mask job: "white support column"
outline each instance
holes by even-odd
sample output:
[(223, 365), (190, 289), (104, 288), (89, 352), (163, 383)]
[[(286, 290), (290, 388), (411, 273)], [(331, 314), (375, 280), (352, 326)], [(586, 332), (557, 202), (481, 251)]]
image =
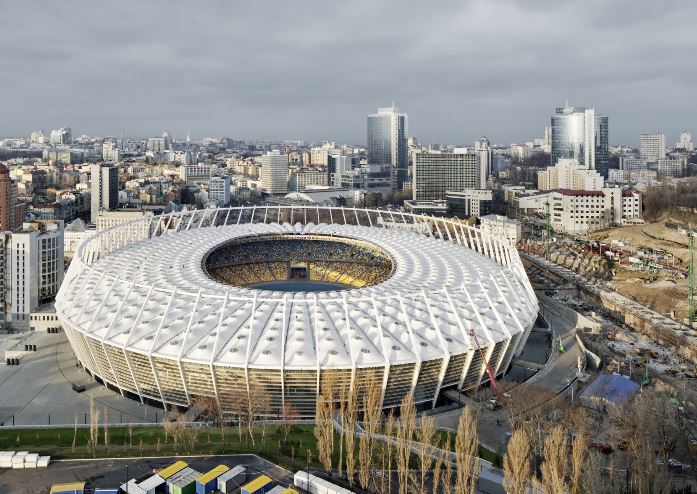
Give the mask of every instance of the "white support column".
[[(512, 308), (505, 295), (502, 291), (500, 285), (496, 281), (493, 275), (490, 274), (490, 277), (496, 288), (507, 309), (509, 316), (512, 317), (516, 325), (520, 331), (520, 337), (524, 336), (526, 332), (525, 327), (521, 323), (515, 312)], [(505, 362), (505, 367), (507, 368), (515, 353), (516, 348), (510, 355), (509, 362)], [(512, 338), (511, 336), (511, 342), (508, 344), (513, 344)]]
[(360, 226), (360, 221), (357, 213), (357, 209), (355, 207), (353, 208), (354, 214), (354, 215), (356, 219), (357, 226)]
[(375, 319), (382, 350), (382, 356), (385, 363), (383, 374), (383, 380), (381, 390), (380, 403), (380, 407), (384, 408), (384, 399), (391, 367), (391, 347), (385, 343), (385, 338), (383, 337), (382, 322), (381, 320), (382, 316), (377, 306), (377, 302), (374, 294), (371, 294), (371, 299), (373, 310), (375, 314)]
[(438, 320), (435, 316), (428, 300), (428, 296), (422, 287), (421, 293), (427, 310), (429, 314), (434, 328), (440, 344), (440, 348), (443, 354), (443, 361), (442, 363), (438, 381), (432, 403), (432, 408), (434, 408), (443, 383), (443, 382), (451, 357), (447, 342), (443, 336)]
[(313, 331), (315, 351), (316, 365), (316, 397), (317, 401), (319, 398), (321, 381), (320, 380), (321, 369), (321, 365), (319, 353), (319, 334), (320, 328), (319, 328), (317, 312), (318, 300), (317, 295), (318, 294), (314, 293), (313, 300)]
[(256, 205), (254, 205), (252, 209), (252, 212), (250, 218), (250, 224), (254, 224), (254, 218), (256, 210)]
[[(477, 387), (481, 384), (482, 378), (486, 369), (486, 364), (489, 363), (490, 359), (495, 347), (495, 343), (491, 332), (484, 322), (478, 308), (474, 303), (467, 289), (464, 285), (461, 285), (461, 289), (464, 293), (475, 315), (489, 342), (489, 347), (484, 358), (479, 374), (479, 378), (477, 383)], [(476, 338), (476, 329), (472, 329), (473, 337)]]
[(330, 224), (332, 224), (334, 223), (333, 219), (333, 215), (332, 212), (333, 208), (331, 205), (328, 209), (329, 209), (330, 219)]
[(269, 209), (267, 205), (264, 209), (264, 216), (263, 223), (266, 224), (267, 222), (268, 209)]
[(132, 290), (135, 285), (135, 278), (134, 278), (128, 288), (123, 298), (118, 305), (114, 316), (109, 324), (105, 333), (101, 339), (101, 344), (111, 371), (122, 396), (124, 395), (123, 388), (119, 379), (118, 373), (115, 369), (105, 345), (105, 341), (110, 335), (113, 324)]
[(496, 374), (504, 357), (509, 346), (512, 340), (512, 336), (491, 299), (487, 293), (480, 279), (479, 284), (483, 294), (499, 325), (507, 336), (506, 342), (496, 365), (493, 369), (494, 373)]
[(149, 300), (150, 296), (154, 289), (154, 283), (150, 285), (150, 286), (144, 300), (130, 329), (126, 340), (122, 346), (122, 350), (135, 386), (141, 402), (143, 404), (143, 398), (141, 390), (133, 370), (129, 355), (130, 352), (126, 350), (128, 346), (146, 305)]
[(243, 214), (244, 207), (240, 207), (239, 209), (238, 207), (238, 213), (239, 211), (238, 217), (236, 223), (238, 225), (239, 225), (242, 217), (242, 212)]
[(281, 210), (281, 206), (279, 205), (277, 208), (277, 223), (280, 224), (281, 222), (280, 214)]
[(416, 339), (409, 316), (405, 308), (401, 293), (397, 292), (397, 296), (398, 302), (405, 321), (412, 345), (413, 352), (416, 359), (416, 361), (410, 394), (413, 396), (420, 372), (422, 361), (420, 346)]
[(170, 308), (171, 304), (175, 297), (177, 289), (176, 285), (171, 294), (162, 317), (162, 319), (153, 338), (152, 343), (148, 352), (148, 356), (153, 374), (153, 376), (165, 410), (167, 409), (167, 404), (159, 382), (159, 377), (157, 373), (152, 355), (159, 336)]
[(189, 320), (189, 321), (183, 335), (182, 342), (181, 346), (179, 350), (177, 361), (181, 376), (184, 391), (187, 403), (190, 405), (191, 403), (189, 396), (188, 389), (186, 382), (186, 378), (183, 369), (182, 361), (181, 361), (186, 343), (187, 340), (190, 333), (194, 315), (196, 314), (196, 310), (198, 306), (201, 296), (201, 289), (199, 288)]
[(295, 205), (291, 204), (291, 211), (289, 224), (292, 226), (295, 224), (293, 222), (294, 218), (294, 206)]
[(251, 401), (251, 394), (249, 382), (249, 363), (251, 351), (251, 344), (252, 336), (254, 325), (254, 319), (256, 312), (257, 301), (257, 297), (256, 292), (253, 297), (251, 314), (250, 315), (249, 335), (247, 339), (247, 346), (245, 354), (245, 378), (247, 390), (247, 399)]
[(466, 375), (473, 356), (473, 352), (476, 350), (466, 329), (454, 304), (450, 295), (446, 289), (442, 290), (455, 317), (458, 326), (470, 350), (468, 360), (463, 365), (463, 371), (458, 388), (462, 389)]
[(341, 205), (342, 216), (343, 214), (344, 225), (347, 224), (346, 216), (344, 207), (342, 206)]
[(288, 329), (287, 295), (287, 293), (284, 293), (282, 299), (282, 337), (281, 360), (281, 407), (285, 406), (285, 372), (286, 344)]
[(346, 321), (346, 345), (352, 365), (352, 372), (350, 388), (352, 390), (355, 384), (355, 380), (357, 369), (356, 364), (356, 360), (351, 349), (351, 330), (349, 314), (346, 294), (342, 292), (343, 305), (344, 313)]
[(197, 213), (197, 210), (194, 210), (191, 215), (188, 222), (187, 223), (186, 229), (187, 231), (189, 230), (194, 219)]
[(435, 227), (441, 240), (445, 240), (440, 228), (438, 225), (438, 221), (434, 218), (432, 216), (431, 220), (432, 220)]
[(227, 226), (229, 217), (231, 210), (231, 208), (227, 208), (227, 212), (225, 218), (223, 226)]
[(226, 291), (221, 309), (221, 313), (217, 327), (216, 334), (209, 363), (212, 381), (212, 384), (218, 409), (221, 410), (221, 406), (219, 394), (218, 392), (217, 381), (215, 374), (215, 367), (214, 363), (222, 329), (222, 324), (224, 320), (225, 311), (227, 307), (229, 292)]

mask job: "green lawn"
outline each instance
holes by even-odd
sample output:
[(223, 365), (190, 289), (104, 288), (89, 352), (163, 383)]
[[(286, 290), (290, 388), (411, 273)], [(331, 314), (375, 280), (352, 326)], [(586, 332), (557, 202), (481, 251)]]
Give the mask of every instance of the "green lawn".
[[(243, 432), (241, 439), (237, 428), (226, 428), (224, 439), (219, 428), (199, 428), (199, 434), (193, 446), (187, 441), (180, 441), (175, 445), (172, 435), (166, 440), (164, 428), (160, 426), (144, 427), (133, 427), (130, 432), (127, 427), (109, 427), (109, 441), (105, 446), (103, 426), (99, 430), (99, 444), (94, 454), (88, 447), (89, 429), (78, 429), (73, 448), (74, 430), (69, 428), (53, 429), (0, 429), (0, 450), (27, 450), (59, 459), (103, 457), (162, 456), (208, 455), (250, 453), (257, 454), (290, 470), (301, 469), (307, 465), (307, 451), (311, 450), (312, 466), (322, 468), (317, 459), (316, 440), (313, 434), (314, 425), (293, 425), (286, 442), (278, 426), (266, 426), (264, 432), (260, 426), (255, 427), (254, 442)], [(495, 453), (480, 447), (480, 457), (500, 466), (500, 459)], [(338, 463), (338, 436), (335, 436), (334, 464)], [(450, 433), (441, 432), (441, 445)], [(451, 448), (455, 445), (451, 434)]]
[[(94, 456), (100, 457), (212, 455), (218, 454), (253, 453), (288, 467), (297, 468), (306, 465), (307, 451), (309, 447), (313, 452), (313, 464), (317, 465), (315, 452), (316, 442), (311, 425), (299, 425), (293, 427), (285, 443), (283, 435), (276, 426), (267, 426), (262, 440), (262, 427), (255, 428), (255, 446), (247, 435), (243, 434), (240, 440), (237, 428), (227, 428), (223, 439), (219, 428), (200, 428), (198, 437), (192, 447), (189, 441), (180, 441), (175, 445), (172, 435), (166, 441), (163, 427), (132, 427), (130, 434), (127, 427), (109, 427), (109, 440), (106, 446), (104, 440), (104, 428), (99, 429), (99, 443)], [(27, 450), (45, 455), (51, 455), (53, 459), (90, 458), (93, 454), (88, 447), (89, 429), (77, 429), (75, 447), (73, 447), (74, 430), (67, 428), (55, 429), (0, 429), (0, 450)]]

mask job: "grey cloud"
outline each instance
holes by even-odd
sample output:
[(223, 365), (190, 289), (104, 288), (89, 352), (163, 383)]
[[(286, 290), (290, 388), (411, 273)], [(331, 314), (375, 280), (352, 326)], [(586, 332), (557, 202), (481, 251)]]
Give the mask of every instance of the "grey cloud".
[(5, 16), (0, 17), (1, 62), (0, 83), (0, 135), (23, 135), (34, 129), (70, 125), (76, 133), (116, 134), (125, 126), (129, 135), (153, 135), (165, 129), (182, 136), (188, 127), (194, 136), (223, 135), (240, 138), (254, 137), (324, 139), (362, 143), (365, 138), (365, 114), (394, 100), (410, 116), (410, 131), (422, 140), (465, 143), (483, 134), (503, 143), (541, 136), (551, 113), (567, 96), (572, 104), (591, 106), (611, 117), (611, 143), (636, 142), (642, 130), (661, 129), (673, 140), (679, 131), (694, 125), (697, 103), (692, 95), (697, 73), (692, 65), (697, 39), (687, 19), (697, 18), (697, 3), (677, 1), (656, 2), (624, 0), (448, 1), (433, 2), (356, 0), (351, 2), (281, 1), (238, 2), (220, 1), (199, 2), (131, 1), (107, 3), (72, 0), (57, 2), (6, 0)]

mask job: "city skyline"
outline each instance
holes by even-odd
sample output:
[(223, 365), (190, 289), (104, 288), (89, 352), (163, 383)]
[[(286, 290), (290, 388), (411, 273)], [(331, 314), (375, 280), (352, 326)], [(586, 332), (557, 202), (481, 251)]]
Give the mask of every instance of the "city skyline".
[[(621, 2), (605, 5), (538, 3), (531, 7), (515, 1), (495, 6), (476, 1), (464, 5), (449, 3), (436, 9), (426, 5), (410, 6), (390, 2), (319, 6), (303, 3), (268, 7), (215, 4), (207, 10), (153, 3), (138, 8), (138, 15), (115, 15), (104, 23), (103, 13), (84, 1), (58, 5), (14, 4), (15, 15), (0, 21), (0, 39), (9, 47), (0, 88), (6, 96), (0, 136), (26, 135), (37, 128), (74, 127), (76, 134), (119, 135), (125, 127), (127, 136), (157, 135), (167, 128), (172, 135), (221, 136), (319, 141), (329, 139), (363, 144), (365, 114), (394, 100), (410, 118), (410, 133), (425, 142), (464, 143), (486, 134), (494, 144), (541, 138), (551, 110), (568, 98), (570, 104), (592, 108), (611, 119), (610, 144), (638, 144), (640, 132), (661, 131), (674, 142), (682, 130), (691, 130), (696, 104), (689, 94), (695, 78), (683, 62), (694, 52), (695, 43), (684, 18), (697, 11), (696, 5), (672, 2), (658, 6)], [(603, 50), (589, 50), (588, 38)], [(644, 35), (651, 19), (651, 37)], [(136, 5), (126, 3), (123, 12)], [(15, 22), (30, 17), (31, 23)]]

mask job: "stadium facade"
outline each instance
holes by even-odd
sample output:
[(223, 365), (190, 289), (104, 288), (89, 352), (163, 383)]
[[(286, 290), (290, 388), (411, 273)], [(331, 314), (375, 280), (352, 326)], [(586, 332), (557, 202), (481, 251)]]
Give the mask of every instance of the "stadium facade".
[(98, 233), (82, 243), (77, 249), (56, 301), (56, 310), (80, 364), (95, 377), (131, 397), (187, 407), (200, 396), (215, 397), (222, 410), (234, 413), (242, 401), (261, 394), (268, 397), (267, 415), (277, 416), (288, 402), (303, 416), (314, 416), (317, 395), (326, 385), (338, 392), (352, 388), (363, 389), (369, 379), (380, 383), (382, 408), (396, 407), (408, 392), (422, 405), (434, 404), (443, 388), (472, 389), (486, 379), (486, 361), (500, 376), (522, 349), (539, 312), (537, 301), (514, 245), (453, 220), (379, 210), (319, 207), (259, 206), (189, 211), (139, 219)]

